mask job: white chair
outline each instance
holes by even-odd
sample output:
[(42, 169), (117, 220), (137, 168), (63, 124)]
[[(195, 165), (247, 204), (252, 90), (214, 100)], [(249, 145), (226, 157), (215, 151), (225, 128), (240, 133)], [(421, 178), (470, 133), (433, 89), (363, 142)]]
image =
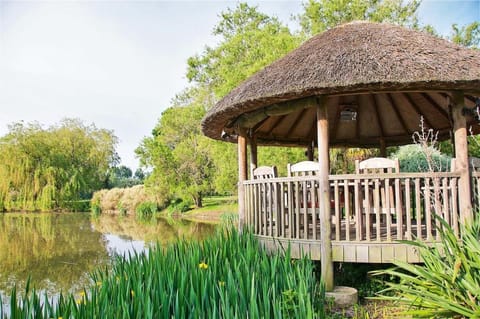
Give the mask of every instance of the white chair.
[[(387, 219), (385, 215), (395, 216), (396, 210), (395, 203), (396, 205), (396, 200), (393, 187), (393, 182), (387, 188), (384, 184), (380, 184), (379, 194), (376, 194), (373, 185), (366, 185), (363, 187), (370, 187), (369, 198), (365, 198), (363, 201), (363, 208), (364, 212), (376, 216), (377, 212), (376, 206), (380, 208), (380, 222), (383, 223), (383, 220)], [(399, 173), (399, 163), (398, 159), (392, 159), (376, 157), (361, 161), (355, 161), (356, 174), (384, 174)], [(368, 206), (370, 208), (370, 212), (366, 212)], [(401, 200), (398, 201), (401, 205)], [(400, 211), (403, 208), (399, 207)]]
[(287, 165), (288, 177), (297, 176), (304, 176), (317, 175), (318, 170), (319, 172), (320, 167), (319, 163), (314, 161), (304, 161), (294, 164), (289, 164)]
[(277, 176), (277, 170), (276, 166), (261, 166), (252, 170), (252, 179), (265, 179), (276, 178)]

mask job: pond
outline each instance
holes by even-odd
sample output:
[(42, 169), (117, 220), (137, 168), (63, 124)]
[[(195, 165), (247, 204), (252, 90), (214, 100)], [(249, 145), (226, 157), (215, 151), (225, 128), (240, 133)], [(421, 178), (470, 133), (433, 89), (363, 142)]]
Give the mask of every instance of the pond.
[(88, 213), (7, 213), (0, 215), (0, 295), (4, 304), (8, 303), (8, 297), (15, 284), (19, 293), (23, 292), (28, 278), (37, 291), (46, 292), (48, 296), (55, 298), (59, 292), (77, 292), (89, 283), (89, 274), (99, 267), (106, 267), (116, 254), (126, 254), (143, 251), (155, 242), (159, 242), (163, 245), (177, 241), (182, 238), (197, 240), (201, 240), (212, 234), (216, 228), (214, 224), (192, 222), (180, 219), (159, 219), (149, 222), (137, 222), (134, 218), (103, 215), (93, 220)]

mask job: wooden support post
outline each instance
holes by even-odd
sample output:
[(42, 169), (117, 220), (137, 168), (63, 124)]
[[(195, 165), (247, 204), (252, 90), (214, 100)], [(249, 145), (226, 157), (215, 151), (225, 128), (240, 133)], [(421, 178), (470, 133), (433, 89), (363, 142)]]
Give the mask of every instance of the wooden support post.
[(473, 221), (470, 187), (470, 172), (468, 162), (467, 130), (466, 119), (462, 112), (462, 111), (465, 106), (464, 101), (464, 93), (456, 91), (452, 93), (452, 99), (453, 105), (452, 109), (453, 127), (455, 142), (455, 165), (456, 171), (460, 171), (460, 176), (458, 184), (460, 217), (460, 221), (464, 224)]
[[(258, 167), (257, 145), (257, 143), (256, 138), (257, 137), (253, 136), (249, 138), (250, 144), (250, 172), (251, 172)], [(250, 177), (253, 179), (253, 176)]]
[(322, 278), (325, 284), (326, 291), (332, 291), (334, 287), (333, 272), (332, 247), (331, 242), (331, 223), (330, 200), (329, 169), (329, 144), (326, 96), (319, 96), (317, 100), (317, 138), (319, 166), (318, 179), (319, 177), (319, 193), (321, 197), (319, 198), (320, 220), (321, 258), (321, 272)]
[(238, 137), (238, 167), (239, 171), (238, 178), (238, 209), (239, 229), (240, 233), (242, 231), (244, 226), (245, 220), (245, 200), (244, 187), (243, 183), (247, 178), (247, 151), (246, 134), (246, 130), (242, 128), (239, 128)]
[(380, 152), (380, 156), (383, 157), (387, 157), (386, 147), (386, 143), (384, 138), (382, 137), (380, 140), (379, 146)]

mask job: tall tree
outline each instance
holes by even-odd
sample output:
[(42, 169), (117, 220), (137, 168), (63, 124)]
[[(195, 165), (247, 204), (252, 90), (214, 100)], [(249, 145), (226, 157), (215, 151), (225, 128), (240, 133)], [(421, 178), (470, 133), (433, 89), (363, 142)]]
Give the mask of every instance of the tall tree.
[[(152, 132), (152, 136), (145, 138), (135, 152), (140, 159), (141, 165), (153, 170), (145, 182), (146, 186), (167, 195), (157, 200), (164, 202), (173, 197), (177, 197), (188, 200), (192, 200), (198, 208), (202, 206), (202, 198), (213, 190), (213, 181), (214, 171), (211, 156), (211, 141), (201, 133), (200, 122), (205, 113), (204, 106), (187, 98), (188, 93), (176, 98), (173, 106), (164, 111), (158, 123)], [(196, 97), (202, 96), (197, 92)]]
[(221, 98), (245, 79), (273, 61), (284, 55), (298, 46), (300, 42), (298, 37), (293, 36), (287, 26), (283, 25), (277, 18), (273, 18), (258, 11), (257, 7), (252, 7), (245, 3), (239, 3), (235, 9), (229, 9), (220, 15), (221, 19), (214, 29), (213, 34), (221, 39), (216, 47), (207, 47), (203, 52), (188, 59), (187, 79), (207, 88), (213, 92), (217, 98)]
[(58, 124), (45, 129), (38, 123), (27, 124), (21, 123), (15, 123), (9, 127), (9, 132), (0, 139), (0, 205), (2, 209), (25, 210), (46, 210), (58, 208), (65, 208), (69, 202), (89, 197), (93, 192), (103, 186), (110, 166), (115, 164), (119, 159), (115, 150), (117, 139), (110, 130), (98, 129), (93, 125), (86, 125), (75, 119), (65, 119)]

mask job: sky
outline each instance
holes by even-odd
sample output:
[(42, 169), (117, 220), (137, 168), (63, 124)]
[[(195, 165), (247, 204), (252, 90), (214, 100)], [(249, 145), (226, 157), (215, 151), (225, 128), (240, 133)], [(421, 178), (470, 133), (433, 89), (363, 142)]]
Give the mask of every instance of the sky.
[[(86, 124), (94, 123), (97, 127), (112, 130), (119, 139), (118, 152), (123, 164), (135, 170), (138, 166), (134, 151), (144, 137), (150, 135), (162, 112), (169, 106), (172, 99), (190, 84), (186, 80), (187, 59), (191, 56), (202, 53), (206, 45), (214, 46), (218, 40), (211, 34), (221, 12), (236, 5), (236, 1), (124, 1), (82, 1), (42, 0), (18, 1), (0, 0), (0, 137), (7, 133), (9, 124), (21, 121), (27, 123), (35, 121), (49, 127), (64, 118), (79, 118)], [(440, 34), (449, 35), (451, 23), (463, 25), (480, 20), (480, 0), (424, 0), (419, 11), (421, 24), (431, 24)], [(292, 27), (296, 24), (289, 19), (302, 11), (301, 1), (279, 1), (247, 1), (261, 11), (278, 18)]]

